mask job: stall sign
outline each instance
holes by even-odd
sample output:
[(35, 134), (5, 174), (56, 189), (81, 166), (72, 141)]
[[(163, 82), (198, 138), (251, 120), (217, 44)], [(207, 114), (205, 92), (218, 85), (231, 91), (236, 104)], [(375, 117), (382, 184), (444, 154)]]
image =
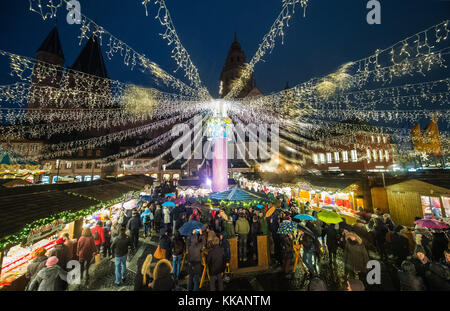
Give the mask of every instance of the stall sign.
[(30, 231), (30, 232), (27, 239), (26, 245), (31, 245), (49, 236), (59, 232), (63, 230), (65, 226), (65, 224), (63, 220), (58, 220), (51, 223), (41, 227), (36, 228)]

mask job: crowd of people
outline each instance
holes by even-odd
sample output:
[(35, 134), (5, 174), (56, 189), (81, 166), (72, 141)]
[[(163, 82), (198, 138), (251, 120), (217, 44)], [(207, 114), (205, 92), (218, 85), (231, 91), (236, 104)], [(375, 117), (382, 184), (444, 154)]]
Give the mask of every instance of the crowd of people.
[[(115, 258), (115, 284), (120, 287), (126, 279), (126, 266), (129, 253), (135, 253), (139, 246), (139, 238), (142, 233), (145, 238), (152, 236), (158, 238), (158, 249), (155, 253), (146, 252), (139, 258), (134, 290), (180, 290), (179, 281), (187, 277), (187, 291), (198, 291), (202, 275), (206, 266), (209, 273), (209, 286), (211, 291), (224, 291), (224, 277), (229, 271), (231, 256), (229, 238), (238, 237), (238, 254), (239, 266), (258, 261), (258, 236), (267, 236), (272, 267), (280, 267), (287, 279), (292, 278), (294, 259), (299, 255), (305, 277), (309, 280), (308, 290), (326, 290), (330, 287), (320, 272), (325, 265), (338, 280), (338, 261), (343, 262), (344, 270), (341, 288), (354, 291), (367, 289), (366, 275), (368, 271), (367, 262), (375, 258), (382, 262), (384, 268), (389, 267), (390, 281), (396, 290), (450, 290), (450, 271), (449, 230), (431, 230), (417, 226), (413, 229), (395, 225), (388, 214), (370, 213), (360, 210), (357, 223), (351, 226), (344, 221), (338, 224), (327, 224), (319, 220), (298, 221), (293, 217), (297, 214), (308, 214), (317, 218), (317, 213), (307, 204), (299, 206), (283, 198), (276, 199), (275, 211), (269, 214), (270, 204), (257, 207), (218, 210), (214, 214), (188, 203), (176, 204), (174, 208), (165, 207), (162, 203), (175, 200), (164, 195), (175, 190), (173, 186), (154, 187), (152, 194), (153, 201), (144, 203), (132, 210), (123, 210), (117, 218), (103, 223), (99, 221), (93, 229), (85, 227), (78, 241), (73, 241), (66, 235), (57, 240), (55, 249), (47, 256), (44, 250), (36, 250), (36, 257), (28, 267), (27, 277), (30, 281), (27, 290), (65, 290), (67, 286), (66, 263), (76, 257), (81, 263), (82, 279), (87, 283), (89, 279), (89, 266), (100, 253), (106, 258)], [(204, 224), (187, 235), (181, 235), (179, 229), (189, 221), (198, 221)], [(287, 223), (293, 223), (295, 229), (289, 232), (280, 233), (279, 228)], [(151, 264), (154, 259), (158, 261), (152, 271)]]

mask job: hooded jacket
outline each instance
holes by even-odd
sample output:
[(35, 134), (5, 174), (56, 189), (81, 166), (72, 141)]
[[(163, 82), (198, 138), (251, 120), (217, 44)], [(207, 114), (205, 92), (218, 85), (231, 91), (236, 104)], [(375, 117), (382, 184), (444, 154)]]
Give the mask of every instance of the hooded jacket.
[(169, 291), (174, 290), (176, 285), (172, 275), (172, 269), (171, 265), (169, 261), (165, 259), (158, 261), (153, 271), (153, 277), (154, 279), (152, 289), (154, 291)]
[(216, 275), (221, 273), (224, 272), (225, 268), (224, 257), (224, 249), (218, 245), (216, 245), (211, 249), (209, 250), (207, 258), (207, 264), (209, 268), (209, 271), (211, 275)]
[(238, 217), (240, 218), (236, 221), (235, 230), (236, 234), (248, 234), (250, 230), (250, 226), (247, 220), (243, 217)]
[(27, 266), (27, 270), (26, 275), (27, 279), (31, 280), (39, 271), (46, 267), (47, 256), (43, 255), (38, 257), (37, 257)]
[(450, 277), (448, 269), (440, 263), (431, 263), (428, 271), (425, 272), (426, 282), (428, 286), (428, 290), (433, 291), (450, 291)]
[(344, 253), (344, 259), (345, 267), (347, 271), (360, 272), (365, 272), (367, 268), (367, 262), (369, 261), (369, 257), (366, 249), (362, 242), (361, 238), (355, 235), (356, 239), (354, 242), (350, 238), (350, 233), (346, 237), (346, 241)]
[(190, 241), (188, 249), (189, 271), (190, 274), (201, 274), (202, 270), (201, 259), (201, 251), (205, 244), (205, 240), (203, 236), (195, 235), (194, 235), (190, 237)]
[(112, 253), (114, 257), (122, 257), (127, 255), (128, 253), (128, 248), (132, 246), (132, 244), (131, 239), (127, 237), (129, 236), (123, 235), (119, 235), (114, 241), (111, 246)]
[(64, 289), (60, 287), (62, 283), (57, 279), (60, 279), (67, 282), (67, 272), (63, 270), (58, 264), (52, 266), (44, 268), (38, 272), (35, 278), (31, 281), (30, 288), (32, 290), (37, 287), (37, 291), (59, 291)]

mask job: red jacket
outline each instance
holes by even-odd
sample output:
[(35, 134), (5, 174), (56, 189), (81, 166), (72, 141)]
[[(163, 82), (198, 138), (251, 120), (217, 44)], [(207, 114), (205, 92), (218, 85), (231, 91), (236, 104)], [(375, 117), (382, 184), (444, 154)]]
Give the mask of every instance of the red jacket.
[(100, 238), (99, 240), (94, 240), (95, 245), (105, 244), (104, 230), (101, 226), (97, 226), (92, 229), (92, 234), (94, 237), (94, 233), (97, 231)]

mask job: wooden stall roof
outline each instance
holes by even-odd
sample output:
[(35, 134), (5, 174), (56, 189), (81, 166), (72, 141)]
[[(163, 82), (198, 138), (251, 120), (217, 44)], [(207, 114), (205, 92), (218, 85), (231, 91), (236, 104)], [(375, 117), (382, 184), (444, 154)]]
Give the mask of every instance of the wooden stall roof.
[(413, 192), (429, 194), (431, 189), (434, 193), (445, 194), (450, 195), (450, 190), (446, 188), (437, 186), (429, 183), (414, 179), (413, 180), (409, 180), (388, 186), (386, 188), (391, 191), (398, 192)]
[(71, 195), (59, 190), (51, 191), (39, 191), (32, 193), (21, 194), (4, 196), (0, 197), (0, 238), (16, 233), (23, 229), (26, 225), (34, 221), (45, 218), (64, 211), (76, 211), (88, 208), (98, 203), (98, 202), (86, 198), (78, 197)]
[(16, 233), (23, 229), (27, 225), (34, 221), (45, 218), (64, 211), (76, 211), (88, 208), (99, 203), (97, 201), (82, 197), (71, 195), (70, 192), (82, 194), (95, 198), (102, 201), (107, 201), (118, 198), (130, 191), (136, 191), (144, 188), (145, 184), (151, 184), (152, 179), (145, 176), (127, 176), (126, 178), (115, 180), (98, 180), (93, 182), (44, 185), (39, 185), (26, 187), (10, 188), (0, 188), (0, 238)]

